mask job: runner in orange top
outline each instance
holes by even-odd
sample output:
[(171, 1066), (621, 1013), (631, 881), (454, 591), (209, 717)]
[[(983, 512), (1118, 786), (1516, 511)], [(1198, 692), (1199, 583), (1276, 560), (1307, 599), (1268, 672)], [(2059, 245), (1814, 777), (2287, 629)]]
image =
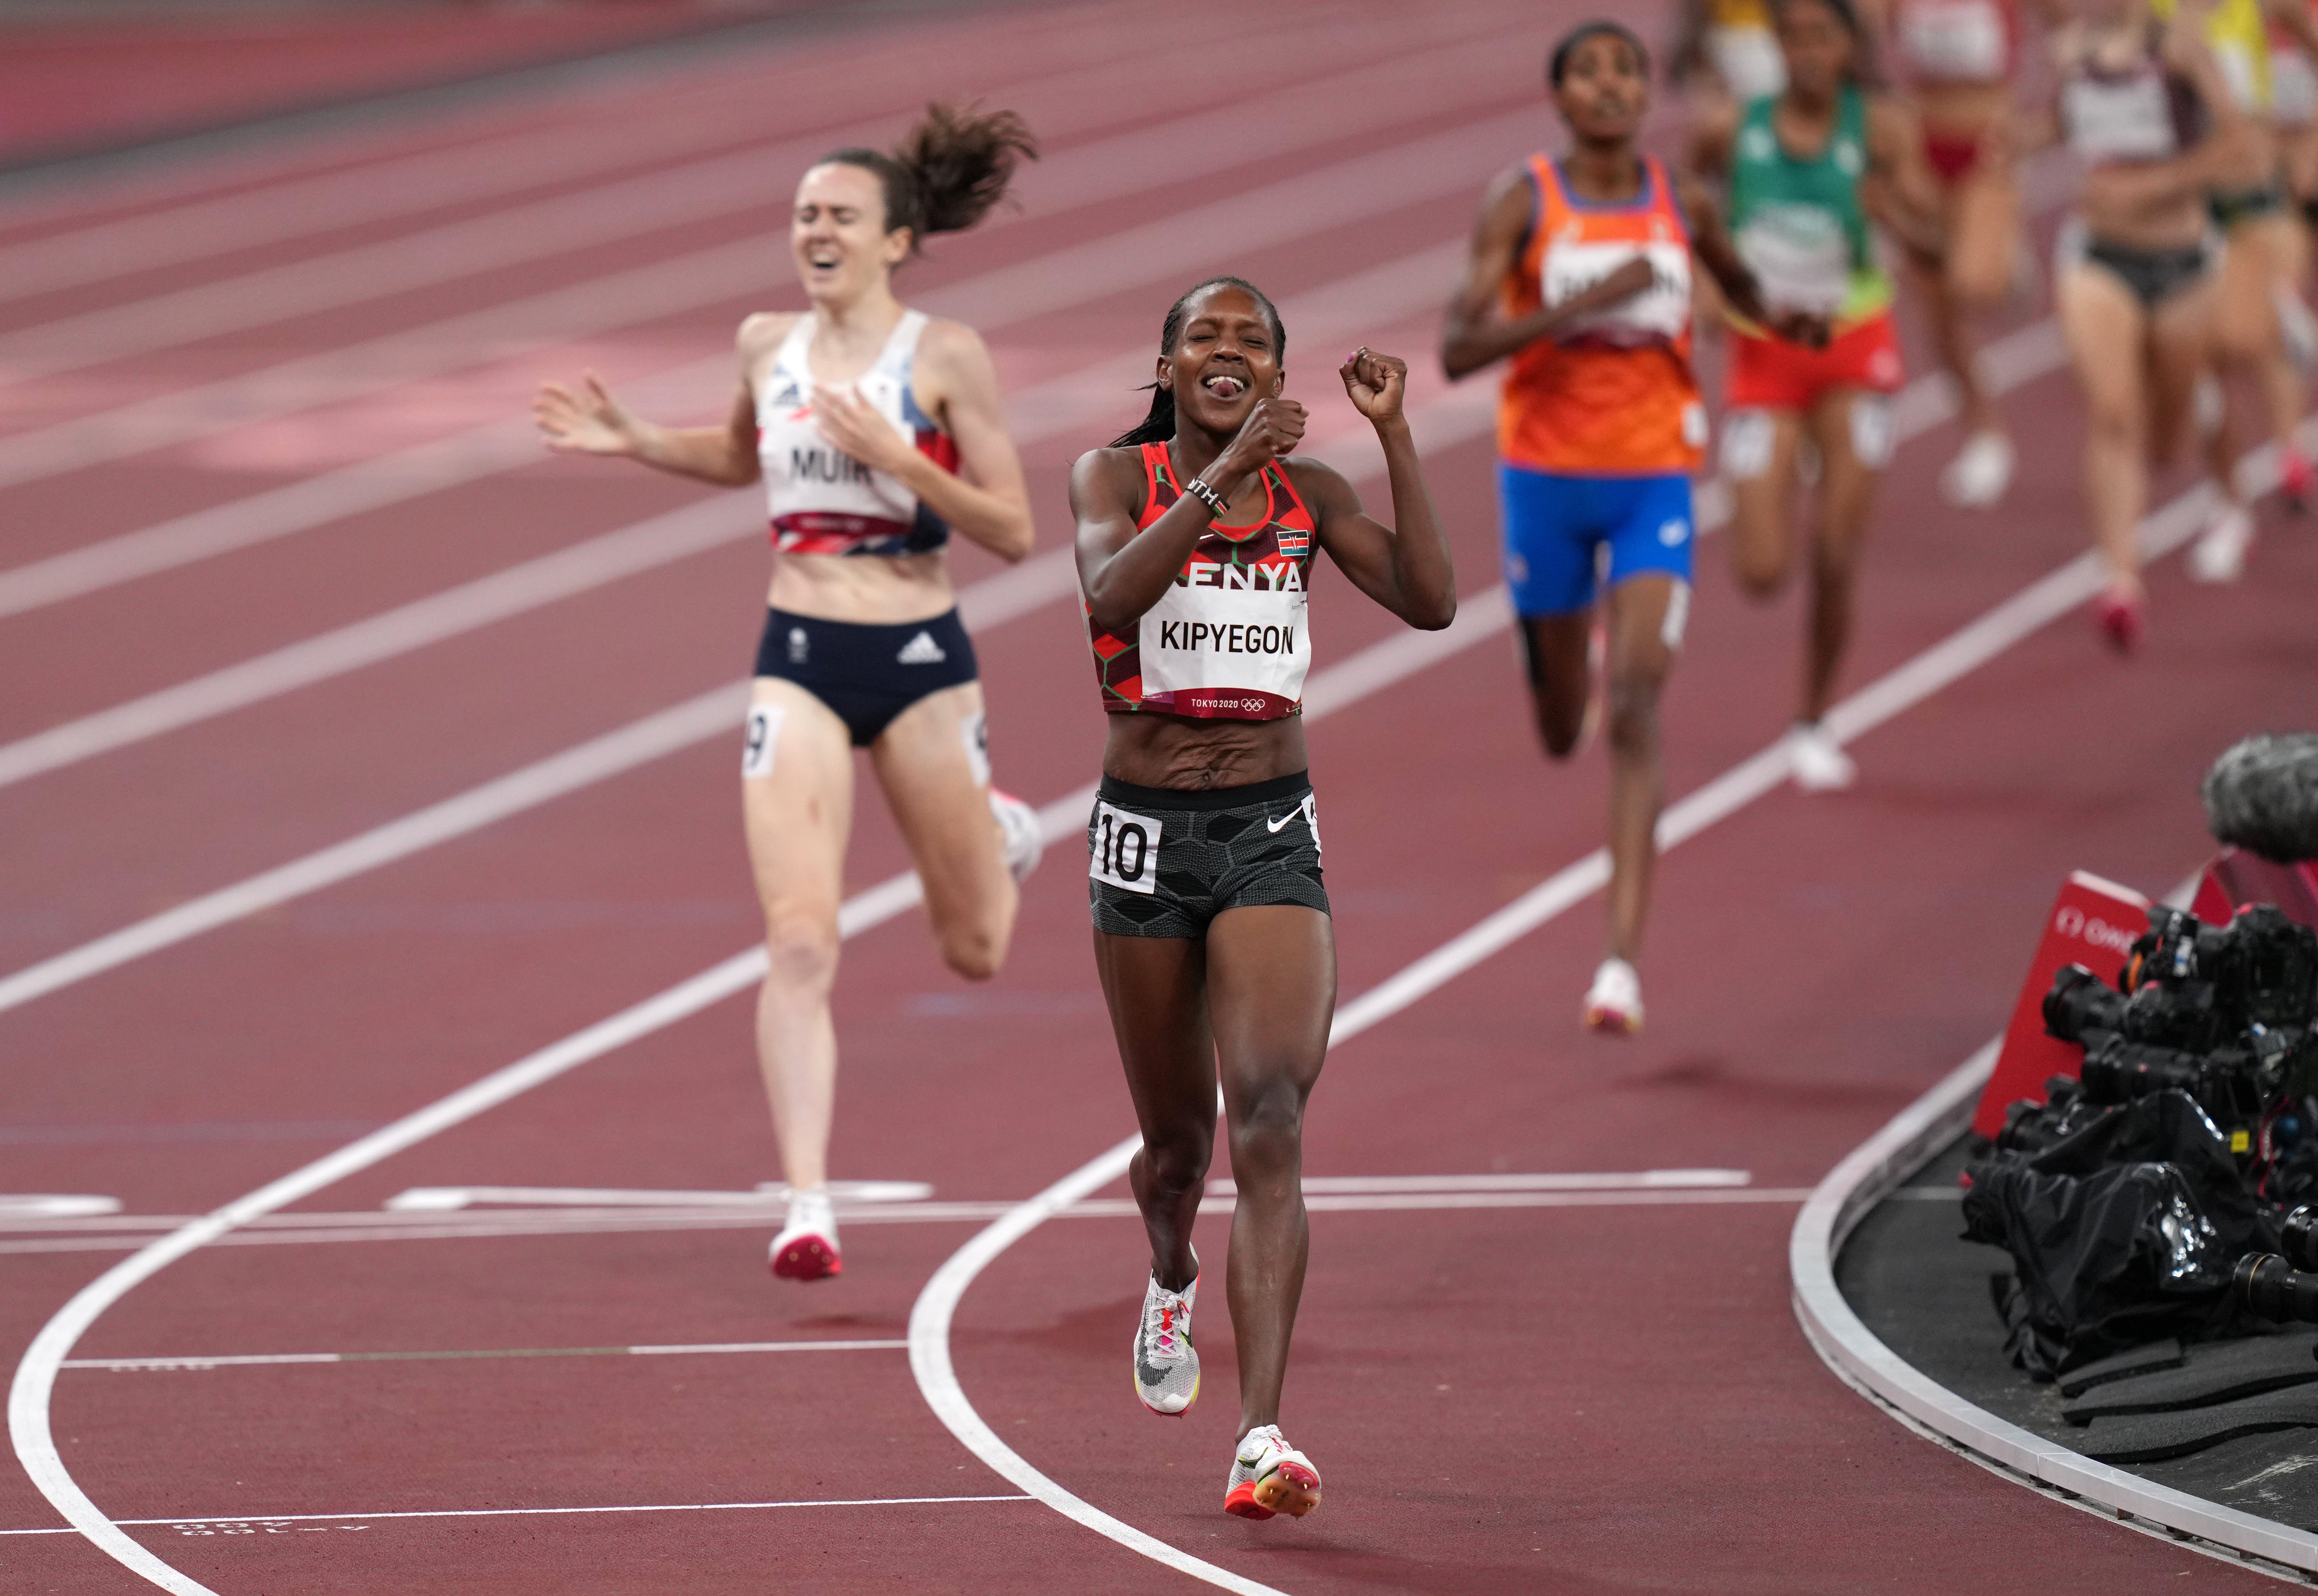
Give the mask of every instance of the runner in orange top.
[[(1497, 426), (1506, 570), (1522, 627), (1537, 725), (1550, 757), (1567, 758), (1581, 742), (1595, 675), (1588, 647), (1595, 614), (1597, 563), (1606, 551), (1609, 734), (1613, 770), (1609, 949), (1584, 1007), (1587, 1025), (1617, 1033), (1639, 1029), (1643, 1014), (1633, 961), (1644, 920), (1660, 793), (1655, 706), (1686, 614), (1694, 531), (1689, 473), (1702, 461), (1708, 426), (1690, 362), (1692, 258), (1704, 265), (1731, 302), (1765, 322), (1773, 318), (1709, 202), (1635, 145), (1649, 100), (1648, 55), (1636, 37), (1613, 22), (1581, 25), (1555, 49), (1548, 70), (1554, 100), (1574, 139), (1565, 157), (1536, 156), (1502, 174), (1486, 200), (1464, 284), (1445, 321), (1442, 359), (1451, 379), (1511, 354)], [(1824, 321), (1802, 316), (1778, 322), (1791, 336), (1824, 337)]]

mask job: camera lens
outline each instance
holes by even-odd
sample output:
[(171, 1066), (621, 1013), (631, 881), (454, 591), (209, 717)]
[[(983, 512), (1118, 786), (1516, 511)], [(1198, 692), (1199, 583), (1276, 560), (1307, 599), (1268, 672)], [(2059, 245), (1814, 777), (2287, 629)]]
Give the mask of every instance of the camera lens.
[(2281, 1223), (2281, 1250), (2284, 1255), (2297, 1269), (2318, 1269), (2318, 1206), (2301, 1205), (2288, 1212)]
[(2233, 1290), (2242, 1303), (2256, 1316), (2275, 1321), (2294, 1320), (2318, 1323), (2318, 1275), (2296, 1272), (2286, 1259), (2271, 1254), (2248, 1254), (2239, 1261), (2233, 1272)]
[(2082, 1042), (2088, 1031), (2119, 1031), (2126, 1000), (2123, 994), (2110, 990), (2092, 971), (2080, 964), (2069, 964), (2056, 973), (2053, 986), (2043, 1001), (2042, 1011), (2047, 1033), (2065, 1041)]

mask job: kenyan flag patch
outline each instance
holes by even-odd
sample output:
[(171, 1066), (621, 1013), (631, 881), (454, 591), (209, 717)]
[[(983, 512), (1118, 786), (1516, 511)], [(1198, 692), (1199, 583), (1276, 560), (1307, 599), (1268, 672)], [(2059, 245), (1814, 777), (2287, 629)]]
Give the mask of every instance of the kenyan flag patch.
[(1276, 527), (1276, 536), (1279, 551), (1284, 554), (1308, 557), (1309, 533), (1304, 531), (1283, 526)]

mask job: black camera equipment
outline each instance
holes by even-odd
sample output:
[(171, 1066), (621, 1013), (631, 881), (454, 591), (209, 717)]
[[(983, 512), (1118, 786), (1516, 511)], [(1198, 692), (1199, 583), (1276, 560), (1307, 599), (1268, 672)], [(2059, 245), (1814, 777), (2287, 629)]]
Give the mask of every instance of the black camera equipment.
[(2296, 1271), (2287, 1259), (2273, 1254), (2248, 1253), (2235, 1265), (2231, 1290), (2237, 1301), (2257, 1317), (2275, 1321), (2293, 1320), (2318, 1323), (2318, 1274)]
[(2318, 1269), (2318, 1206), (2304, 1204), (2287, 1212), (2280, 1224), (2280, 1252), (2297, 1269)]

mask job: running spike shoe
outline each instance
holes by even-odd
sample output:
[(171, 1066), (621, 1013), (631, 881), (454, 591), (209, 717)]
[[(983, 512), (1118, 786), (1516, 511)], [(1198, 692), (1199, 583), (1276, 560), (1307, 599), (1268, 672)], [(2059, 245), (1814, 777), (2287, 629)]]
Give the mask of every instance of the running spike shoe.
[(2311, 506), (2314, 480), (2318, 478), (2318, 470), (2314, 470), (2311, 460), (2298, 449), (2286, 451), (2281, 456), (2279, 469), (2279, 489), (2282, 497), (2297, 514), (2306, 513)]
[(1644, 1013), (1638, 976), (1630, 962), (1611, 956), (1601, 963), (1584, 1002), (1584, 1024), (1587, 1028), (1613, 1035), (1634, 1035), (1642, 1028)]
[(1280, 1513), (1300, 1518), (1321, 1504), (1321, 1478), (1307, 1457), (1288, 1445), (1276, 1424), (1252, 1429), (1239, 1444), (1228, 1479), (1225, 1511), (1235, 1515), (1261, 1520)]
[(1007, 866), (1018, 884), (1026, 880), (1040, 862), (1043, 852), (1043, 835), (1036, 810), (1025, 801), (993, 787), (989, 794), (989, 806), (1002, 833), (1003, 854)]
[(2201, 583), (2227, 583), (2236, 581), (2242, 575), (2247, 552), (2254, 537), (2254, 520), (2243, 506), (2229, 503), (2220, 509), (2190, 549), (2186, 562), (2189, 577)]
[(2093, 613), (2096, 624), (2116, 652), (2130, 654), (2139, 646), (2144, 632), (2143, 601), (2139, 594), (2110, 587), (2094, 600)]
[(1199, 1387), (1199, 1361), (1190, 1338), (1191, 1321), (1198, 1282), (1194, 1255), (1194, 1279), (1180, 1293), (1166, 1291), (1154, 1276), (1147, 1284), (1146, 1299), (1133, 1342), (1133, 1371), (1137, 1396), (1148, 1410), (1163, 1416), (1181, 1416), (1195, 1402)]
[(1797, 723), (1792, 727), (1785, 740), (1792, 777), (1797, 786), (1810, 792), (1838, 790), (1851, 786), (1856, 778), (1856, 766), (1820, 722)]
[(1940, 485), (1944, 497), (1957, 507), (1978, 508), (1990, 507), (2003, 497), (2013, 477), (2017, 458), (2013, 444), (2003, 434), (1993, 432), (1973, 433), (1941, 475)]
[(842, 1266), (831, 1203), (824, 1186), (792, 1193), (785, 1225), (770, 1245), (769, 1262), (770, 1270), (777, 1278), (808, 1282), (841, 1275)]

